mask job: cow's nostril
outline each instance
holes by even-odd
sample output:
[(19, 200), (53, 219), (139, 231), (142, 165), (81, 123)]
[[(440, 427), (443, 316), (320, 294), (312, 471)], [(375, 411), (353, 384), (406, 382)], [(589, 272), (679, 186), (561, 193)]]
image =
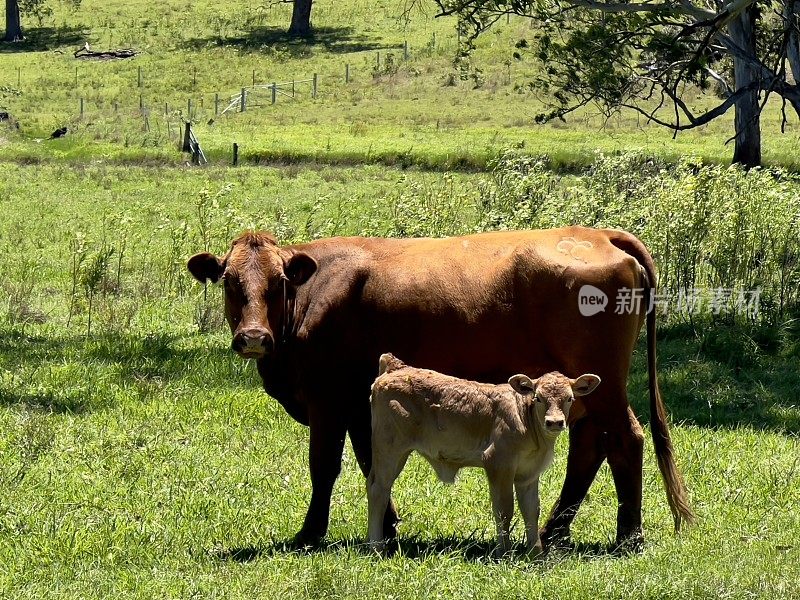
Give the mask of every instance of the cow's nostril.
[(546, 418), (545, 423), (548, 428), (555, 429), (562, 429), (565, 427), (565, 423), (564, 419)]

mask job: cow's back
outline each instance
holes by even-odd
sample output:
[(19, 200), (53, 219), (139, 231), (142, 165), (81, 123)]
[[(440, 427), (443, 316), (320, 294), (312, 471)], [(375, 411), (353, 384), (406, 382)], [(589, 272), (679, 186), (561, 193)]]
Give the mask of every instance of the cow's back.
[[(619, 289), (641, 287), (638, 261), (612, 244), (607, 231), (574, 227), (554, 230), (490, 233), (442, 239), (409, 239), (333, 238), (299, 247), (319, 259), (321, 268), (309, 290), (310, 303), (319, 302), (322, 311), (335, 311), (342, 330), (337, 341), (365, 357), (374, 376), (378, 356), (388, 350), (410, 363), (463, 377), (497, 383), (518, 372), (544, 372), (557, 369), (567, 373), (594, 372), (604, 378), (620, 378), (614, 370), (627, 374), (628, 358), (641, 323), (639, 315), (615, 314), (614, 305)], [(606, 311), (584, 317), (579, 310), (579, 292), (587, 285), (607, 296)], [(608, 355), (619, 356), (622, 364), (606, 369), (594, 359)], [(330, 286), (342, 286), (347, 291), (330, 294)], [(330, 299), (336, 294), (343, 296), (338, 302)], [(311, 322), (324, 319), (316, 313)]]

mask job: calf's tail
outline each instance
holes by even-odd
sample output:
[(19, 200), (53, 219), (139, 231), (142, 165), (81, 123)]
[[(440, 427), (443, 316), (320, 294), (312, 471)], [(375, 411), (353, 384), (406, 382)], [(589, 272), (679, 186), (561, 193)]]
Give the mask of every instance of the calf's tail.
[[(695, 516), (689, 504), (687, 490), (682, 476), (675, 462), (669, 427), (668, 419), (658, 383), (657, 374), (656, 337), (656, 312), (653, 308), (647, 311), (646, 324), (651, 430), (658, 466), (664, 482), (668, 501), (673, 516), (676, 533), (680, 530), (682, 522), (691, 523), (695, 520)], [(655, 266), (652, 257), (642, 242), (633, 236), (622, 232), (615, 232), (619, 237), (612, 236), (611, 243), (635, 258), (642, 267), (645, 291), (644, 296), (646, 311), (651, 305), (651, 298), (656, 286)]]

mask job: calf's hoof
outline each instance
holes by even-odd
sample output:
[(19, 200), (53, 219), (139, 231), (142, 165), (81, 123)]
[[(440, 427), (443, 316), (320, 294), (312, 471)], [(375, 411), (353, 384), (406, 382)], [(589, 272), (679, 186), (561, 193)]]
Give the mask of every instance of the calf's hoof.
[(379, 541), (370, 541), (369, 544), (370, 550), (375, 553), (383, 556), (386, 552), (386, 548), (387, 548), (385, 540)]
[(543, 558), (545, 554), (541, 541), (540, 541), (535, 544), (527, 547), (526, 555), (529, 559), (534, 560), (538, 560)]

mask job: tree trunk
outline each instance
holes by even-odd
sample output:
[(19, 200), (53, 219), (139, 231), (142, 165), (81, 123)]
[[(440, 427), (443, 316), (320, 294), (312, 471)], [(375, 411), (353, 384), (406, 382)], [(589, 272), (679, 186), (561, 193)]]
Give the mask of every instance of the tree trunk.
[[(733, 161), (748, 168), (761, 165), (761, 144), (759, 90), (754, 88), (735, 103), (735, 147)], [(749, 55), (756, 57), (756, 24), (758, 16), (758, 11), (754, 6), (745, 10), (729, 24), (729, 28), (731, 37), (735, 43)], [(756, 70), (744, 61), (734, 57), (734, 71), (735, 89), (739, 89), (757, 82), (758, 74)]]
[(310, 19), (313, 0), (294, 0), (293, 5), (293, 13), (290, 27), (288, 31), (289, 35), (299, 37), (309, 37), (311, 34), (311, 24)]
[(6, 33), (3, 41), (10, 42), (16, 42), (24, 39), (23, 32), (21, 26), (20, 12), (19, 7), (18, 0), (6, 0), (5, 6), (6, 26)]

